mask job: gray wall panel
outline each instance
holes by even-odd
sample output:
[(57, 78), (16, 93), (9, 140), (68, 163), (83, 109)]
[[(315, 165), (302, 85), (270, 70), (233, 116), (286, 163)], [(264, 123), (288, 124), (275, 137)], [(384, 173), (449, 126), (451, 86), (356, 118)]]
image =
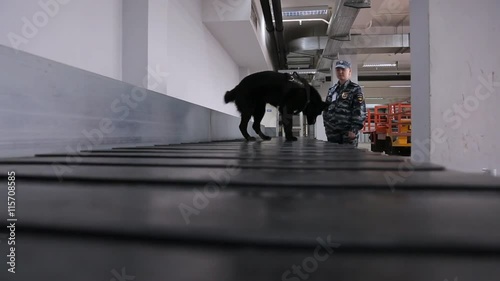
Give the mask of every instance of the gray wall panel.
[[(129, 84), (22, 52), (15, 52), (5, 46), (0, 46), (0, 65), (2, 72), (0, 78), (0, 157), (29, 156), (38, 153), (73, 151), (90, 148), (102, 148), (120, 145), (153, 144), (167, 144), (216, 140), (238, 139), (242, 138), (238, 128), (239, 118), (219, 112), (158, 93), (135, 87)], [(249, 124), (249, 133), (254, 134)]]

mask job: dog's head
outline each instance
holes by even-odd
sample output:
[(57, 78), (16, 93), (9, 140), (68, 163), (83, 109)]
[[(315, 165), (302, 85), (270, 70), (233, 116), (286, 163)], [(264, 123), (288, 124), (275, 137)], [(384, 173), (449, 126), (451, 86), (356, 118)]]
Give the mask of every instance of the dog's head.
[[(314, 125), (316, 122), (317, 116), (321, 115), (328, 106), (328, 104), (322, 100), (321, 96), (317, 90), (312, 86), (309, 83), (305, 78), (301, 77), (298, 73), (294, 72), (293, 74), (286, 74), (288, 82), (294, 83), (291, 91), (295, 94), (299, 94), (296, 96), (301, 96), (301, 103), (298, 108), (297, 107), (293, 114), (297, 114), (302, 111), (306, 117), (308, 125)], [(304, 94), (307, 102), (303, 103)]]
[(321, 115), (323, 112), (328, 106), (328, 104), (322, 100), (321, 96), (317, 90), (313, 87), (309, 85), (309, 100), (307, 105), (303, 111), (304, 115), (306, 116), (308, 125), (314, 125), (316, 122), (317, 116)]

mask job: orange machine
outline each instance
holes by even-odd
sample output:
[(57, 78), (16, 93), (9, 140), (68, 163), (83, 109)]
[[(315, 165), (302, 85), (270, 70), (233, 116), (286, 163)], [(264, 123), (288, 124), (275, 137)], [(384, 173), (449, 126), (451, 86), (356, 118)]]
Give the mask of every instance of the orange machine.
[(363, 133), (368, 134), (371, 141), (371, 150), (375, 152), (384, 152), (390, 155), (395, 154), (408, 156), (411, 152), (411, 104), (403, 103), (395, 103), (393, 104), (375, 106), (372, 110), (368, 111), (363, 130)]
[(388, 124), (388, 129), (386, 143), (386, 148), (385, 152), (388, 154), (395, 154), (409, 156), (411, 153), (411, 104), (401, 103), (397, 103), (389, 105)]
[(371, 150), (377, 152), (384, 152), (386, 144), (385, 143), (387, 135), (387, 130), (388, 126), (387, 123), (388, 105), (382, 105), (380, 106), (376, 106), (367, 113), (367, 117), (365, 121), (365, 125), (363, 129), (363, 133), (368, 134), (371, 141)]

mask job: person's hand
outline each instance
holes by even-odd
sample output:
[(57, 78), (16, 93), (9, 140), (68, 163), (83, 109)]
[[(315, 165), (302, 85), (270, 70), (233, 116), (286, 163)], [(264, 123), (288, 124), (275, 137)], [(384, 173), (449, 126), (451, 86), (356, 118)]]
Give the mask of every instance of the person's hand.
[(349, 131), (348, 134), (349, 139), (354, 140), (356, 138), (356, 134), (351, 131)]

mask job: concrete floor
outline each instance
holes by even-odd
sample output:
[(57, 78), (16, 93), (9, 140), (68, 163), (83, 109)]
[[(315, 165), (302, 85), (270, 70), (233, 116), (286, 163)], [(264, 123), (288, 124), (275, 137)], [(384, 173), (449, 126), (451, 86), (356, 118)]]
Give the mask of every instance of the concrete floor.
[(371, 148), (371, 144), (369, 143), (359, 143), (358, 146), (359, 148), (366, 149), (370, 150)]

